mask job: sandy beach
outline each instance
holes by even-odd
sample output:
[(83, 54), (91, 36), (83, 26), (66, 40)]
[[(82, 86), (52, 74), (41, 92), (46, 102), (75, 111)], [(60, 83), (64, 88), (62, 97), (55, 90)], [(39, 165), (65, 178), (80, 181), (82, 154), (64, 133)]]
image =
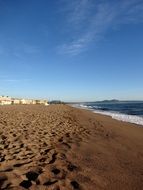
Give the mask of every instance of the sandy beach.
[(110, 117), (97, 114), (88, 111), (75, 108), (66, 105), (34, 106), (19, 105), (15, 106), (1, 106), (0, 109), (0, 189), (9, 189), (18, 190), (22, 189), (39, 190), (108, 190), (141, 190), (143, 187), (143, 127), (136, 125), (115, 120)]

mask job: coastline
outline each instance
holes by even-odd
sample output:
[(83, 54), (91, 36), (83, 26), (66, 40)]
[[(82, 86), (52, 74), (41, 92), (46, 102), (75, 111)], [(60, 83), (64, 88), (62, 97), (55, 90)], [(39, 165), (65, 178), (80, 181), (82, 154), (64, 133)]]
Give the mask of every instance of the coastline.
[(124, 122), (113, 119), (109, 116), (94, 113), (90, 111), (71, 107), (66, 105), (51, 105), (49, 106), (12, 106), (0, 107), (0, 115), (1, 119), (0, 124), (0, 134), (1, 138), (0, 153), (1, 158), (0, 165), (0, 188), (21, 189), (49, 189), (72, 190), (77, 189), (82, 190), (86, 189), (91, 190), (95, 189), (100, 190), (121, 190), (123, 189), (128, 190), (141, 189), (143, 185), (143, 128), (131, 123)]
[(125, 122), (138, 125), (138, 126), (143, 127), (143, 117), (136, 115), (130, 115), (126, 114), (113, 111), (105, 111), (97, 109), (92, 109), (91, 106), (77, 105), (73, 105), (71, 106), (77, 108), (81, 109), (88, 110), (94, 113), (103, 115), (108, 116), (109, 116), (113, 119), (117, 119), (116, 120)]

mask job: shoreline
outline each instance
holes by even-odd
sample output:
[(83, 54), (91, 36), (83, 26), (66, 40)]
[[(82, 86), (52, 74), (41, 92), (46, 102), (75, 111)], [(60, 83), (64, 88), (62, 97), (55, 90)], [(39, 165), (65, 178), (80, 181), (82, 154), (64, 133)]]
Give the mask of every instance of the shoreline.
[(1, 116), (0, 126), (0, 189), (18, 189), (22, 190), (26, 189), (33, 190), (49, 189), (64, 190), (91, 190), (95, 189), (100, 190), (121, 190), (123, 189), (128, 190), (141, 189), (143, 185), (143, 127), (135, 127), (137, 125), (115, 120), (110, 117), (99, 114), (96, 114), (90, 111), (76, 108), (66, 105), (34, 106), (21, 106), (12, 106), (0, 107), (0, 118)]
[(93, 109), (87, 107), (81, 106), (77, 106), (73, 105), (72, 107), (86, 110), (93, 112), (93, 113), (102, 115), (111, 117), (111, 118), (116, 120), (119, 121), (125, 122), (138, 125), (139, 127), (143, 127), (143, 117), (136, 115), (130, 115), (122, 113), (111, 111), (105, 111)]

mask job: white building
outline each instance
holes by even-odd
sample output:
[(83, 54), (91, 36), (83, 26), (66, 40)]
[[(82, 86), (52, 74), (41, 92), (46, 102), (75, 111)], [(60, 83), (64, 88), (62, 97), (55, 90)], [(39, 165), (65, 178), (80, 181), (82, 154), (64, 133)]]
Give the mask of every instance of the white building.
[(12, 104), (12, 100), (11, 97), (7, 96), (0, 96), (0, 105), (11, 105)]
[(43, 105), (48, 105), (48, 101), (46, 100), (36, 100), (36, 104)]
[(20, 102), (20, 104), (28, 104), (26, 105), (32, 104), (36, 104), (36, 100), (28, 99), (21, 99)]
[(21, 100), (19, 99), (12, 99), (12, 104), (15, 105), (21, 104), (20, 103)]
[(48, 105), (48, 101), (46, 100), (40, 100), (26, 99), (20, 99), (12, 98), (8, 96), (0, 96), (0, 105), (12, 105), (10, 104), (15, 105), (23, 104), (26, 105), (37, 104), (44, 105)]

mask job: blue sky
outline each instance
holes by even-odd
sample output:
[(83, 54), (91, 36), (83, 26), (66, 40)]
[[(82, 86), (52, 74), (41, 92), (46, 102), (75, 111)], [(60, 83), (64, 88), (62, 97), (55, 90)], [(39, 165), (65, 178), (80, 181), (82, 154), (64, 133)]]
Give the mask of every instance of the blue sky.
[(59, 99), (66, 101), (90, 101), (115, 98), (123, 100), (143, 100), (143, 7), (143, 0), (74, 0), (70, 1), (64, 0), (0, 0), (0, 94), (8, 95), (16, 97)]

